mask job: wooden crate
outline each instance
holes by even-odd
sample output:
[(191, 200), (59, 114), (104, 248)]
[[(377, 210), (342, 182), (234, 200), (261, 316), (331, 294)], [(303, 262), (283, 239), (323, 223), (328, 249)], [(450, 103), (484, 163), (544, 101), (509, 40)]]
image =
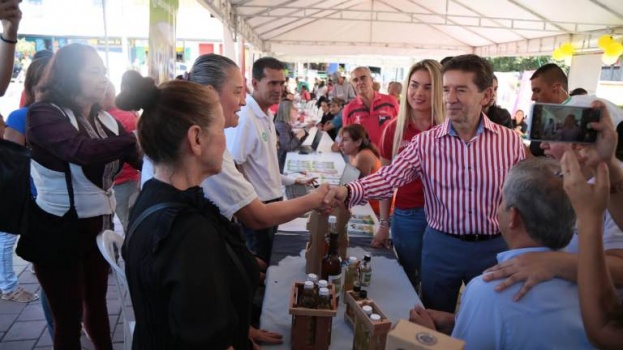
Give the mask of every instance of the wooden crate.
[(289, 307), (289, 312), (292, 316), (291, 337), (291, 348), (294, 350), (324, 350), (328, 349), (331, 341), (332, 319), (336, 316), (337, 310), (337, 306), (335, 288), (333, 284), (328, 285), (331, 301), (331, 309), (312, 309), (297, 306), (298, 297), (303, 291), (304, 282), (295, 282), (292, 288)]
[(347, 325), (354, 328), (355, 319), (354, 308), (360, 308), (364, 305), (363, 302), (367, 301), (371, 301), (373, 300), (368, 298), (366, 299), (357, 301), (354, 297), (355, 292), (351, 290), (345, 292), (344, 302), (346, 305), (344, 315), (344, 319)]
[[(353, 346), (352, 350), (384, 350), (388, 332), (390, 331), (392, 323), (374, 302), (370, 300), (365, 300), (356, 303), (356, 307), (353, 307), (355, 318)], [(362, 308), (365, 305), (371, 306), (374, 314), (377, 314), (381, 316), (381, 321), (373, 322), (365, 313)], [(362, 331), (365, 335), (363, 338), (359, 339), (358, 335), (358, 331)]]

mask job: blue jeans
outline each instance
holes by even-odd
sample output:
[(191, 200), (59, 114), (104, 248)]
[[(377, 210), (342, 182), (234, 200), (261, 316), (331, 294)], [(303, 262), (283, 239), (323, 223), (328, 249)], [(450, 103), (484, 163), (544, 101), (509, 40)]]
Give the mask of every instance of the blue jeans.
[(13, 251), (18, 235), (0, 232), (0, 290), (4, 295), (12, 292), (17, 288), (18, 282), (18, 278), (13, 267)]
[(271, 227), (263, 229), (257, 230), (249, 228), (243, 226), (243, 230), (245, 234), (246, 238), (247, 247), (254, 253), (254, 255), (261, 259), (268, 264), (270, 263), (270, 259), (272, 251), (272, 246), (274, 238), (275, 232), (277, 231), (277, 227)]
[(471, 279), (482, 274), (484, 270), (495, 265), (497, 261), (497, 254), (508, 249), (506, 244), (501, 236), (492, 240), (474, 242), (464, 241), (450, 236), (443, 232), (433, 229), (429, 226), (426, 230), (424, 237), (422, 260), (422, 293), (421, 297), (423, 304), (427, 308), (455, 313), (458, 294), (462, 283), (468, 284)]
[(421, 262), (423, 238), (427, 223), (424, 208), (402, 209), (395, 208), (393, 216), (391, 229), (392, 239), (399, 261), (414, 287), (418, 285), (420, 281)]
[(114, 187), (115, 198), (117, 203), (115, 211), (118, 216), (123, 227), (124, 232), (127, 232), (128, 228), (129, 213), (130, 209), (133, 205), (137, 197), (139, 190), (139, 181), (131, 180), (115, 186)]

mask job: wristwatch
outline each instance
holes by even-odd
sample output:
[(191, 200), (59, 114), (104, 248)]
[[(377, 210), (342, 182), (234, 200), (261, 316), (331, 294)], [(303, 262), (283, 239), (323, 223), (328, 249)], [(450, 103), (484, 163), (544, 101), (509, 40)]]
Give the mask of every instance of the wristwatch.
[(390, 228), (391, 226), (391, 219), (387, 219), (381, 218), (379, 221), (379, 225), (382, 227)]

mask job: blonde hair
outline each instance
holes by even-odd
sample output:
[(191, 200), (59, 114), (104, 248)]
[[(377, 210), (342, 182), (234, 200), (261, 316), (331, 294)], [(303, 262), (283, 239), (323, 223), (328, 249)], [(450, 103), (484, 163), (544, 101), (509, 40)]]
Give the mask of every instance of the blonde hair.
[[(409, 86), (411, 77), (416, 71), (425, 70), (428, 72), (431, 78), (432, 99), (431, 108), (431, 119), (433, 125), (437, 125), (442, 123), (444, 118), (444, 106), (443, 102), (441, 65), (436, 60), (426, 59), (412, 65), (407, 76), (404, 86)], [(398, 152), (401, 145), (404, 132), (407, 127), (410, 120), (412, 108), (409, 104), (408, 98), (402, 98), (400, 102), (400, 106), (398, 115), (396, 119), (396, 127), (393, 141), (392, 154), (392, 159)]]

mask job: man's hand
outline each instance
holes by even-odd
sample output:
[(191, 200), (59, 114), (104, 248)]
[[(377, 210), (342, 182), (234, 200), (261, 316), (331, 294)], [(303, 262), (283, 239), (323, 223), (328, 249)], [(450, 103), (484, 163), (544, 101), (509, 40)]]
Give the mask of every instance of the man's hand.
[(315, 185), (319, 182), (317, 182), (317, 177), (312, 177), (310, 178), (296, 178), (295, 180), (295, 184), (306, 185), (304, 186), (311, 185)]
[(315, 196), (316, 196), (317, 206), (315, 210), (321, 213), (328, 214), (332, 212), (333, 208), (337, 206), (335, 198), (335, 188), (330, 186), (326, 183), (321, 185), (309, 194)]
[(22, 17), (22, 13), (19, 8), (19, 4), (22, 0), (5, 0), (0, 3), (0, 19), (2, 23), (3, 29), (2, 35), (4, 39), (11, 40), (17, 40), (17, 32), (19, 25), (19, 23)]
[(555, 277), (554, 268), (552, 262), (552, 252), (534, 252), (521, 255), (485, 270), (483, 277), (484, 281), (489, 282), (500, 279), (505, 278), (505, 280), (496, 286), (495, 290), (499, 292), (519, 282), (523, 282), (523, 286), (514, 297), (514, 301), (518, 301), (533, 287), (539, 283), (550, 280)]
[(413, 309), (410, 310), (410, 314), (409, 321), (416, 324), (420, 325), (433, 330), (436, 330), (435, 323), (431, 315), (420, 305), (416, 305)]
[(389, 235), (390, 231), (388, 227), (384, 226), (379, 226), (379, 227), (375, 234), (371, 243), (372, 248), (390, 248), (389, 237)]
[(410, 312), (410, 321), (417, 324), (421, 325), (430, 329), (436, 330), (445, 334), (451, 334), (455, 324), (455, 315), (447, 312), (430, 309), (424, 309), (421, 305), (416, 305)]
[(587, 182), (582, 174), (578, 160), (573, 152), (567, 151), (563, 156), (561, 163), (561, 167), (563, 174), (564, 188), (578, 217), (597, 217), (601, 216), (608, 206), (610, 185), (608, 167), (603, 163), (599, 164), (596, 174), (596, 181), (594, 185)]

